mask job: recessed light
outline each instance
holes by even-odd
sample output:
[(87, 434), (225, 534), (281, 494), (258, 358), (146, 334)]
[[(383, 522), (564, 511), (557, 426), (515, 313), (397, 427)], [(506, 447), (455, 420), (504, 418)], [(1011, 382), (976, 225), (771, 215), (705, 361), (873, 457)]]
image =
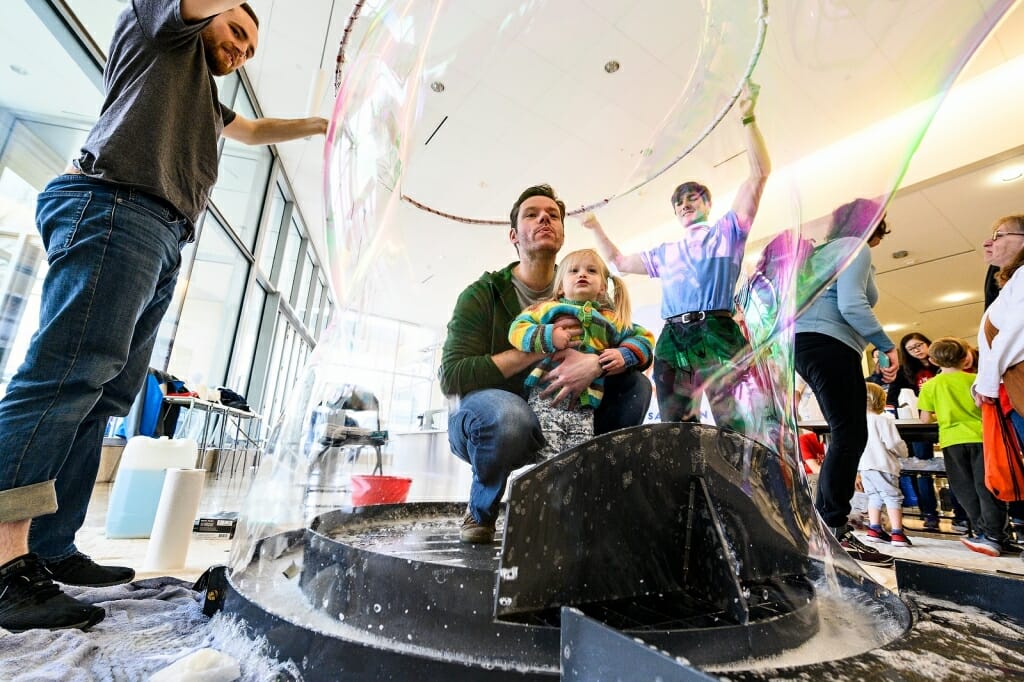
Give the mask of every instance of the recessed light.
[(609, 60), (604, 66), (604, 70), (609, 74), (617, 72), (620, 68), (620, 62), (613, 60)]
[(30, 73), (26, 68), (20, 65), (16, 64), (10, 64), (9, 66), (10, 70), (17, 74), (21, 76), (26, 76)]
[(1020, 166), (1013, 166), (1002, 170), (999, 174), (999, 179), (1003, 182), (1011, 182), (1019, 179), (1024, 176), (1024, 167)]
[(909, 254), (909, 252), (905, 250), (897, 250), (892, 253), (892, 259), (901, 259), (906, 258)]
[(907, 325), (900, 323), (891, 323), (889, 324), (883, 325), (883, 331), (888, 332), (894, 332), (899, 331), (905, 329)]
[(971, 294), (966, 292), (952, 292), (940, 297), (939, 300), (943, 302), (954, 303), (960, 302), (971, 298)]
[(431, 90), (436, 93), (442, 93), (445, 89), (445, 85), (440, 81), (433, 81), (430, 86)]

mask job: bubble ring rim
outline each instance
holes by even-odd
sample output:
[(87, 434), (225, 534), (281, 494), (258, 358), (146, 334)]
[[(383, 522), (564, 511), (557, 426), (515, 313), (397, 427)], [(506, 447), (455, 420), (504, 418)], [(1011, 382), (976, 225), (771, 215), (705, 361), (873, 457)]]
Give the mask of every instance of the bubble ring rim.
[[(758, 6), (758, 14), (755, 20), (757, 27), (757, 33), (752, 51), (743, 74), (728, 100), (705, 128), (698, 134), (696, 139), (663, 166), (635, 185), (623, 191), (592, 203), (567, 211), (568, 216), (577, 216), (601, 208), (621, 197), (628, 195), (653, 181), (675, 166), (705, 140), (724, 118), (740, 96), (744, 82), (751, 77), (763, 51), (768, 21), (768, 0), (754, 0)], [(356, 21), (360, 18), (366, 0), (357, 0), (346, 22), (336, 61), (334, 80), (335, 98), (341, 90), (344, 74), (343, 69), (346, 59), (346, 51), (351, 32)], [(507, 219), (497, 219), (475, 218), (446, 212), (421, 202), (402, 192), (399, 199), (422, 211), (459, 223), (476, 225), (503, 226), (507, 224)]]

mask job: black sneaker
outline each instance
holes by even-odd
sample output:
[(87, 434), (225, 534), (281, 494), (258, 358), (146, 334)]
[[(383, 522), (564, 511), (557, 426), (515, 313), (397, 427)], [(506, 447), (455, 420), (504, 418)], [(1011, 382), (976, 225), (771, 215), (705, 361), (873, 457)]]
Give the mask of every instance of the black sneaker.
[(843, 548), (851, 557), (860, 562), (877, 566), (889, 567), (893, 566), (895, 561), (893, 557), (873, 550), (856, 538), (852, 530), (849, 526), (830, 528)]
[(133, 568), (118, 566), (105, 566), (97, 564), (89, 557), (79, 552), (61, 561), (45, 564), (55, 581), (69, 585), (91, 587), (100, 587), (117, 585), (129, 582), (134, 579), (135, 573)]
[(488, 544), (493, 542), (495, 535), (495, 521), (488, 524), (478, 522), (468, 510), (462, 522), (460, 533), (460, 541), (464, 543), (473, 544)]
[(12, 632), (21, 632), (33, 629), (63, 629), (74, 628), (85, 629), (103, 620), (105, 612), (102, 608), (90, 605), (64, 594), (51, 578), (50, 574), (34, 554), (26, 554), (12, 560), (0, 567), (0, 627)]

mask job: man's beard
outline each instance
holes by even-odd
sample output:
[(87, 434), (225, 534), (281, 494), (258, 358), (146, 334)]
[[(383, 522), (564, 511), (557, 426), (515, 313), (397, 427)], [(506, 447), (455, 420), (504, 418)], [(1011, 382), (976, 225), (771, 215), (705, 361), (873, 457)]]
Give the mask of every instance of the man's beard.
[(232, 62), (230, 59), (223, 61), (217, 57), (221, 53), (217, 44), (213, 42), (214, 38), (207, 33), (207, 31), (203, 31), (201, 37), (204, 50), (204, 57), (211, 72), (216, 76), (225, 76), (233, 71)]

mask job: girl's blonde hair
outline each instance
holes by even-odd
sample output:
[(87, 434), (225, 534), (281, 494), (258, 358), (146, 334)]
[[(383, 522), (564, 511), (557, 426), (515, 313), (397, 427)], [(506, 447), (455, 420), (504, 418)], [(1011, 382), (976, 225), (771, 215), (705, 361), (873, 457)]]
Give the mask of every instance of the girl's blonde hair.
[[(622, 327), (628, 327), (632, 325), (631, 318), (631, 307), (628, 292), (622, 279), (611, 274), (606, 264), (597, 252), (592, 249), (582, 249), (570, 253), (563, 258), (555, 273), (555, 287), (553, 293), (553, 299), (558, 300), (564, 297), (563, 281), (565, 273), (571, 268), (587, 260), (593, 261), (599, 265), (601, 275), (606, 283), (606, 291), (597, 301), (603, 308), (611, 311), (610, 317)], [(613, 292), (613, 297), (609, 298), (609, 291)]]
[(871, 382), (866, 382), (867, 390), (867, 409), (876, 414), (880, 414), (884, 412), (886, 404), (887, 395), (885, 390), (880, 386)]

